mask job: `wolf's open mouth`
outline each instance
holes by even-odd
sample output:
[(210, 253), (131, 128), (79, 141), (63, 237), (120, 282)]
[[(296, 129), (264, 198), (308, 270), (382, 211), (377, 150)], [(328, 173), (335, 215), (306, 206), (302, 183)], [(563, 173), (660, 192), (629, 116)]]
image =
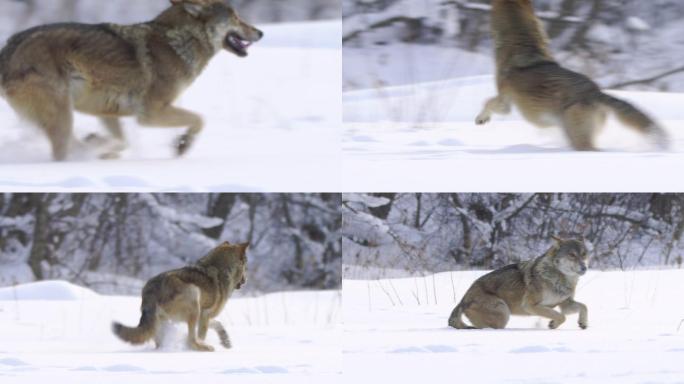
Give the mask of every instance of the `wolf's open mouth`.
[(241, 57), (245, 57), (248, 55), (247, 48), (251, 46), (252, 42), (242, 39), (237, 33), (231, 33), (226, 36), (224, 43), (224, 47), (232, 51), (236, 54)]

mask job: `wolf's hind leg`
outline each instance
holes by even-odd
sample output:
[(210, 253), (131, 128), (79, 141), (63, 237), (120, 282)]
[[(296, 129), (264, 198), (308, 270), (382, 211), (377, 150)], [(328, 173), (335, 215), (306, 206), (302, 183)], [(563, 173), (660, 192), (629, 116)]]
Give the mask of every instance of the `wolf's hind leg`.
[(209, 346), (198, 340), (197, 333), (201, 312), (200, 303), (200, 290), (195, 286), (190, 286), (185, 289), (181, 296), (177, 300), (184, 307), (183, 310), (187, 317), (188, 333), (188, 344), (193, 350), (202, 351), (214, 351), (213, 347)]
[(79, 144), (73, 135), (73, 115), (66, 87), (53, 86), (36, 77), (28, 80), (20, 86), (10, 87), (7, 91), (7, 99), (10, 104), (20, 115), (41, 128), (49, 138), (52, 148), (53, 158), (58, 161), (66, 160), (71, 147)]
[(209, 318), (203, 312), (200, 316), (199, 320), (198, 329), (198, 338), (201, 340), (205, 340), (206, 338), (207, 333), (209, 325)]
[(588, 326), (588, 309), (586, 305), (582, 303), (574, 301), (575, 300), (571, 298), (560, 304), (561, 312), (565, 315), (579, 313), (579, 317), (578, 324), (582, 329), (586, 329)]
[(127, 145), (120, 119), (115, 117), (100, 117), (99, 119), (103, 125), (111, 135), (111, 137), (102, 137), (96, 134), (90, 134), (85, 138), (85, 142), (90, 145), (102, 150), (100, 157), (102, 159), (115, 159), (119, 157), (121, 152), (123, 152), (127, 147)]
[(229, 349), (232, 347), (230, 339), (228, 333), (220, 322), (216, 320), (211, 320), (209, 324), (211, 328), (215, 330), (217, 333), (220, 339), (221, 343), (221, 345), (227, 349)]
[(202, 131), (204, 123), (201, 117), (195, 113), (179, 108), (168, 105), (151, 109), (147, 111), (142, 115), (138, 117), (138, 122), (142, 125), (150, 127), (163, 127), (167, 128), (176, 127), (188, 127), (187, 133), (178, 138), (176, 147), (179, 156), (183, 155), (189, 150), (198, 134)]
[(493, 295), (485, 294), (481, 294), (463, 311), (475, 328), (505, 329), (510, 317), (510, 310), (507, 304), (501, 299)]
[(155, 334), (154, 338), (155, 346), (156, 349), (161, 349), (163, 345), (164, 336), (163, 333), (163, 326), (159, 328)]
[(575, 104), (566, 109), (563, 114), (562, 121), (563, 128), (571, 144), (575, 150), (582, 151), (595, 151), (594, 141), (594, 137), (598, 132), (602, 120), (603, 112), (594, 107), (580, 104)]
[(125, 142), (124, 132), (121, 123), (120, 119), (116, 117), (101, 117), (100, 120), (103, 125), (112, 136), (114, 138)]
[(484, 107), (480, 114), (476, 117), (476, 125), (482, 125), (488, 123), (491, 119), (493, 113), (502, 114), (506, 114), (510, 113), (511, 109), (511, 104), (503, 95), (499, 95), (490, 99), (486, 102)]

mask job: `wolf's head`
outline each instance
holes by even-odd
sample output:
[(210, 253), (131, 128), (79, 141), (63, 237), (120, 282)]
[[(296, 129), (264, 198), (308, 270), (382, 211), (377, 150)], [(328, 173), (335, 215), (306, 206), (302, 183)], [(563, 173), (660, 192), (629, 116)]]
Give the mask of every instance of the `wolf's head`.
[(529, 8), (533, 7), (532, 0), (492, 0), (492, 7), (512, 6), (519, 7), (524, 7)]
[(221, 271), (226, 273), (231, 281), (235, 282), (235, 288), (239, 289), (246, 283), (247, 261), (246, 253), (250, 243), (236, 244), (232, 244), (228, 242), (224, 242), (212, 250), (208, 254), (198, 261), (198, 264), (206, 267), (211, 266), (216, 268)]
[(553, 260), (554, 264), (563, 274), (573, 276), (580, 276), (585, 274), (587, 270), (589, 261), (587, 248), (583, 240), (573, 239), (564, 239), (557, 237), (552, 237), (556, 243), (554, 246), (555, 252), (553, 255)]
[(242, 20), (234, 9), (224, 0), (170, 0), (173, 5), (181, 7), (186, 12), (203, 23), (206, 29), (207, 34), (211, 37), (212, 43), (217, 51), (222, 48), (240, 57), (246, 57), (248, 54), (248, 49), (251, 44), (260, 40), (263, 36), (263, 32)]

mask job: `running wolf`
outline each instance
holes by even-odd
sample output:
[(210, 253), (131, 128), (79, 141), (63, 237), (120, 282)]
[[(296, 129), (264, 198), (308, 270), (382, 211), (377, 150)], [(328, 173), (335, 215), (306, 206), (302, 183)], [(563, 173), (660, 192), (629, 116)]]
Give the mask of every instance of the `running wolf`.
[(595, 151), (594, 138), (605, 122), (608, 112), (613, 112), (621, 123), (647, 136), (658, 149), (665, 150), (669, 145), (668, 135), (654, 120), (629, 103), (602, 92), (596, 83), (585, 76), (562, 67), (553, 57), (548, 46), (548, 38), (539, 19), (535, 15), (531, 0), (493, 0), (491, 28), (495, 42), (497, 96), (487, 101), (482, 111), (476, 119), (476, 124), (481, 125), (489, 122), (493, 113), (508, 114), (514, 104), (529, 122), (539, 127), (561, 126), (574, 149), (581, 151)]
[[(241, 20), (225, 0), (170, 0), (172, 5), (152, 21), (134, 25), (61, 23), (35, 27), (12, 36), (0, 53), (0, 92), (18, 114), (41, 128), (51, 141), (54, 160), (65, 160), (69, 154), (86, 146), (111, 147), (116, 152), (125, 149), (125, 139), (119, 118), (125, 116), (134, 116), (140, 125), (160, 127), (187, 127), (187, 132), (178, 139), (175, 148), (179, 156), (186, 153), (203, 127), (202, 118), (195, 113), (173, 106), (174, 101), (200, 74), (213, 56), (223, 49), (240, 57), (246, 57), (248, 46), (264, 37), (261, 31)], [(99, 117), (112, 137), (107, 139), (91, 136), (83, 143), (75, 139), (73, 132), (73, 110)], [(115, 157), (116, 153), (102, 155)]]
[(245, 283), (246, 266), (247, 262), (246, 253), (249, 244), (232, 244), (225, 242), (214, 249), (193, 265), (163, 273), (149, 280), (143, 288), (141, 309), (142, 313), (138, 327), (127, 327), (115, 321), (112, 325), (112, 330), (121, 339), (132, 344), (142, 344), (153, 338), (158, 349), (163, 339), (161, 323), (165, 321), (186, 322), (188, 327), (188, 344), (191, 349), (199, 351), (214, 351), (213, 347), (203, 343), (209, 328), (215, 329), (225, 349), (232, 347), (229, 338), (222, 324), (214, 318), (220, 314), (233, 291), (242, 287)]
[[(448, 322), (450, 326), (459, 329), (470, 329), (483, 328), (504, 329), (508, 323), (510, 315), (539, 316), (550, 319), (549, 327), (554, 330), (566, 321), (566, 315), (579, 312), (579, 327), (586, 330), (588, 324), (588, 311), (586, 305), (574, 300), (575, 291), (579, 277), (586, 273), (588, 260), (587, 251), (584, 242), (576, 239), (566, 240), (554, 237), (555, 243), (545, 254), (535, 259), (510, 265), (486, 274), (475, 281), (452, 312)], [(466, 316), (474, 326), (467, 326), (462, 319), (462, 315)], [(554, 310), (559, 305), (561, 312)]]

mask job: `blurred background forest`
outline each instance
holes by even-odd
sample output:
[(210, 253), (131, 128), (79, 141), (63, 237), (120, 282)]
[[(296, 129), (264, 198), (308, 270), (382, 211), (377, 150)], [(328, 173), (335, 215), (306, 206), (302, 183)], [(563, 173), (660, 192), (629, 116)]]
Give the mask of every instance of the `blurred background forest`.
[(681, 268), (683, 249), (680, 241), (684, 230), (684, 194), (389, 194), (343, 194), (343, 239), (345, 278), (391, 277), (397, 275), (473, 269), (491, 269), (539, 256), (552, 245), (551, 236), (572, 237), (584, 236), (591, 250), (591, 268), (629, 270), (640, 268), (665, 267)]
[[(343, 38), (345, 50), (345, 88), (349, 90), (493, 73), (493, 51), (489, 25), (490, 0), (343, 0)], [(684, 0), (533, 0), (538, 15), (543, 21), (552, 41), (552, 48), (556, 56), (564, 65), (593, 77), (605, 88), (684, 92)], [(372, 69), (373, 75), (364, 74), (364, 67)]]
[(248, 253), (248, 282), (244, 288), (249, 294), (284, 290), (339, 289), (341, 284), (340, 194), (1, 194), (0, 199), (0, 286), (46, 279), (64, 279), (103, 293), (138, 294), (145, 281), (157, 273), (192, 263), (222, 241), (252, 243)]
[[(4, 41), (12, 33), (34, 25), (62, 21), (74, 21), (91, 23), (104, 22), (130, 23), (146, 21), (153, 18), (170, 4), (169, 0), (16, 0), (0, 0), (0, 38)], [(271, 23), (316, 20), (329, 19), (340, 19), (340, 5), (339, 0), (233, 0), (229, 1), (245, 19), (253, 23)]]

